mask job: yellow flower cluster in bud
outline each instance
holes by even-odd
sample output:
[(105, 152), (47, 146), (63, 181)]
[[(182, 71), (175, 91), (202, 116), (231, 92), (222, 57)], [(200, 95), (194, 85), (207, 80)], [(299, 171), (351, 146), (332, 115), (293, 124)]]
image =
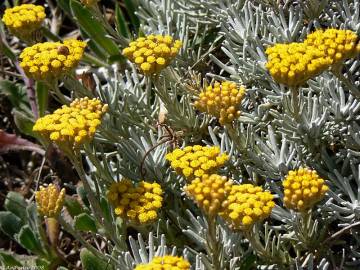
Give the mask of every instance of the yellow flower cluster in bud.
[(147, 75), (158, 73), (168, 65), (175, 57), (179, 51), (182, 46), (182, 42), (179, 40), (174, 40), (171, 36), (153, 35), (147, 35), (149, 36), (139, 38), (132, 42), (130, 42), (128, 47), (124, 48), (122, 53), (132, 62), (136, 64), (141, 72)]
[(233, 185), (229, 194), (226, 199), (222, 204), (222, 211), (218, 214), (234, 229), (247, 230), (256, 222), (260, 221), (268, 217), (271, 213), (272, 209), (275, 205), (273, 199), (273, 195), (269, 191), (265, 191), (259, 186), (255, 186), (251, 184), (243, 184), (239, 185)]
[(191, 183), (185, 187), (185, 191), (190, 198), (192, 198), (201, 209), (210, 216), (214, 216), (217, 215), (221, 207), (222, 202), (226, 199), (227, 194), (231, 192), (232, 181), (227, 180), (226, 176), (222, 176), (215, 174), (210, 175), (204, 174), (201, 178), (197, 177)]
[(156, 183), (151, 183), (143, 181), (136, 186), (128, 179), (121, 180), (123, 181), (111, 184), (107, 195), (110, 202), (115, 208), (115, 214), (136, 224), (147, 224), (155, 221), (159, 217), (157, 212), (162, 206), (163, 199), (162, 195), (163, 191), (160, 185)]
[(47, 115), (38, 119), (33, 127), (33, 131), (39, 132), (43, 136), (58, 144), (60, 146), (65, 146), (74, 147), (92, 139), (95, 133), (97, 128), (101, 123), (102, 115), (109, 109), (107, 104), (103, 105), (98, 98), (90, 99), (86, 97), (84, 98), (76, 99), (68, 106), (63, 104), (62, 108), (55, 110), (54, 113)]
[(160, 257), (155, 257), (147, 264), (141, 264), (136, 266), (134, 270), (190, 270), (190, 264), (188, 261), (181, 257), (173, 256), (168, 256), (170, 255), (166, 256)]
[(220, 124), (231, 123), (235, 118), (240, 116), (240, 112), (238, 108), (244, 96), (245, 92), (245, 88), (242, 86), (238, 87), (235, 83), (226, 81), (221, 83), (216, 81), (213, 86), (210, 85), (199, 94), (198, 100), (195, 101), (194, 106), (199, 110), (214, 116), (219, 119)]
[(298, 170), (294, 170), (290, 171), (283, 182), (284, 192), (284, 205), (289, 209), (302, 212), (310, 208), (322, 199), (329, 188), (328, 187), (323, 179), (319, 177), (316, 171), (305, 168), (299, 168)]
[(94, 5), (98, 2), (100, 1), (98, 0), (80, 0), (83, 5), (88, 6), (89, 6), (89, 7)]
[(220, 167), (225, 164), (229, 157), (226, 153), (220, 153), (220, 148), (216, 146), (211, 147), (207, 146), (196, 145), (192, 146), (188, 146), (183, 149), (176, 148), (173, 152), (167, 154), (166, 159), (171, 162), (171, 166), (177, 173), (185, 176), (188, 180), (194, 177), (200, 177), (206, 173), (207, 174), (216, 170)]
[(20, 55), (21, 62), (20, 65), (24, 70), (28, 77), (38, 80), (50, 80), (58, 78), (62, 75), (64, 75), (69, 72), (77, 66), (83, 55), (86, 44), (85, 42), (73, 39), (70, 39), (63, 42), (51, 42), (39, 43), (24, 49)]
[(30, 4), (23, 4), (23, 5), (12, 7), (14, 8), (7, 8), (4, 13), (2, 20), (4, 23), (12, 33), (20, 38), (29, 36), (35, 31), (40, 28), (42, 23), (46, 16), (44, 7), (42, 6)]
[(65, 197), (65, 191), (64, 187), (60, 192), (59, 190), (55, 185), (51, 184), (47, 187), (45, 187), (41, 186), (39, 191), (35, 192), (35, 197), (37, 205), (37, 209), (40, 214), (49, 218), (58, 216), (63, 206)]
[(334, 29), (330, 29), (322, 30), (318, 30), (312, 33), (307, 36), (304, 42), (307, 45), (317, 47), (321, 51), (322, 51), (332, 60), (331, 64), (335, 64), (343, 61), (349, 58), (355, 57), (356, 55), (360, 53), (360, 42), (358, 42), (358, 37), (356, 33), (350, 30), (346, 30)]
[(277, 44), (267, 49), (266, 53), (268, 56), (268, 60), (266, 67), (276, 82), (291, 86), (299, 86), (309, 79), (318, 75), (328, 68), (332, 63), (331, 58), (323, 51), (314, 46), (310, 46), (304, 43), (291, 43), (289, 44)]

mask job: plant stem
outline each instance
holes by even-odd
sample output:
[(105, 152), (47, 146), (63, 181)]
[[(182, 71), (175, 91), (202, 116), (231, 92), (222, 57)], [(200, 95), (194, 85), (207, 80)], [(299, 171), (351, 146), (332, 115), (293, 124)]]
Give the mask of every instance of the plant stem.
[(115, 230), (112, 223), (108, 223), (106, 219), (103, 216), (101, 206), (98, 199), (96, 197), (88, 182), (87, 177), (82, 164), (81, 155), (79, 150), (73, 154), (69, 156), (69, 157), (75, 168), (84, 186), (84, 188), (88, 196), (91, 207), (94, 214), (99, 223), (103, 225), (105, 229), (108, 238), (113, 240), (118, 248), (121, 250), (125, 247), (117, 238), (116, 229)]
[(244, 231), (243, 233), (246, 239), (248, 239), (250, 244), (252, 248), (262, 260), (267, 262), (267, 264), (275, 264), (280, 268), (278, 269), (283, 269), (283, 263), (281, 259), (281, 257), (274, 257), (271, 252), (267, 251), (263, 245), (261, 244), (258, 233), (254, 234), (252, 230), (248, 230), (250, 231)]
[(300, 110), (299, 93), (299, 88), (295, 87), (291, 87), (290, 89), (291, 97), (291, 103), (293, 116), (298, 123), (300, 122)]
[(95, 255), (100, 258), (107, 260), (106, 256), (105, 256), (93, 246), (88, 243), (85, 239), (62, 218), (62, 216), (60, 216), (59, 215), (58, 220), (61, 225), (66, 231), (72, 235), (85, 247)]
[(18, 70), (22, 77), (25, 83), (26, 87), (26, 91), (30, 106), (32, 111), (34, 115), (34, 118), (35, 120), (39, 118), (39, 114), (36, 99), (36, 95), (34, 87), (34, 80), (30, 78), (27, 77), (24, 71), (21, 67), (18, 61), (15, 64), (17, 70)]
[(207, 251), (211, 258), (213, 267), (214, 270), (218, 270), (222, 269), (221, 256), (221, 248), (218, 241), (217, 236), (216, 219), (217, 218), (213, 217), (206, 216), (207, 224), (208, 222), (207, 239)]

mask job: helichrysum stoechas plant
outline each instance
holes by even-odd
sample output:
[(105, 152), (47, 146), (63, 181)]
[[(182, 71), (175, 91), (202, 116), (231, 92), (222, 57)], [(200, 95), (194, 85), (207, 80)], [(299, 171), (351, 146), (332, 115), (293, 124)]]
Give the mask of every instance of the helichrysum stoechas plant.
[(224, 165), (229, 158), (226, 153), (220, 153), (220, 148), (216, 146), (211, 147), (207, 146), (195, 145), (193, 146), (187, 146), (183, 149), (178, 148), (171, 152), (166, 155), (166, 159), (171, 162), (170, 165), (177, 173), (185, 176), (187, 180), (188, 180), (194, 177), (200, 177), (206, 173), (209, 173), (215, 171), (219, 168)]
[(28, 77), (38, 80), (51, 80), (56, 79), (70, 72), (77, 66), (83, 55), (86, 43), (82, 41), (73, 39), (69, 39), (62, 42), (48, 42), (36, 44), (23, 50), (19, 57), (21, 61), (20, 65), (24, 70)]
[(310, 46), (303, 43), (292, 43), (288, 44), (277, 44), (267, 49), (266, 53), (268, 56), (268, 60), (266, 67), (276, 82), (291, 86), (299, 86), (301, 85), (311, 78), (316, 76), (326, 70), (332, 62), (330, 57), (323, 51), (314, 46)]
[(242, 184), (240, 185), (232, 185), (229, 195), (226, 200), (222, 204), (222, 211), (220, 215), (230, 226), (233, 230), (246, 230), (250, 228), (253, 224), (266, 218), (271, 214), (272, 209), (275, 205), (273, 199), (273, 195), (269, 191), (265, 191), (259, 186), (255, 186), (251, 184)]
[(190, 198), (193, 199), (200, 209), (201, 208), (208, 216), (216, 216), (221, 208), (222, 203), (230, 192), (231, 191), (232, 181), (228, 180), (227, 177), (214, 174), (209, 175), (205, 174), (201, 177), (197, 177), (189, 184), (185, 187), (185, 191)]
[(195, 107), (202, 112), (204, 112), (216, 117), (219, 119), (220, 124), (224, 124), (232, 122), (235, 119), (240, 116), (240, 112), (239, 107), (242, 100), (245, 94), (245, 87), (236, 85), (234, 82), (224, 81), (226, 82), (216, 82), (212, 85), (207, 86), (199, 95), (197, 99), (194, 104)]
[(332, 62), (331, 64), (335, 64), (343, 61), (349, 58), (355, 57), (356, 55), (360, 53), (360, 44), (358, 41), (358, 37), (356, 33), (350, 30), (330, 29), (324, 30), (318, 30), (308, 35), (305, 40), (304, 43), (311, 46), (316, 47), (323, 52), (330, 58)]
[(53, 184), (51, 184), (46, 187), (41, 186), (39, 191), (35, 192), (35, 197), (37, 205), (37, 209), (40, 214), (47, 217), (52, 218), (57, 217), (62, 209), (64, 202), (65, 196), (65, 192), (66, 192), (64, 188), (60, 190)]
[(30, 4), (23, 4), (23, 5), (12, 7), (14, 8), (9, 8), (5, 10), (2, 20), (7, 27), (11, 33), (20, 38), (26, 40), (32, 35), (32, 33), (40, 28), (46, 16), (44, 7), (42, 6)]
[(130, 42), (128, 47), (123, 49), (123, 54), (132, 62), (136, 64), (141, 72), (147, 75), (158, 73), (167, 66), (168, 66), (178, 53), (183, 43), (179, 40), (174, 40), (171, 36), (153, 35), (147, 35), (149, 36), (139, 38), (132, 42)]
[(158, 257), (154, 257), (149, 263), (145, 264), (141, 264), (135, 267), (134, 270), (190, 270), (191, 265), (188, 261), (181, 257), (172, 256), (168, 255), (169, 256)]
[(102, 104), (98, 98), (90, 99), (86, 97), (84, 98), (76, 99), (68, 106), (63, 104), (62, 108), (56, 110), (51, 114), (45, 116), (38, 119), (33, 127), (33, 131), (39, 132), (43, 136), (54, 142), (60, 146), (67, 146), (71, 148), (81, 145), (83, 143), (92, 139), (98, 127), (101, 123), (101, 118), (108, 108), (107, 104)]
[(320, 178), (315, 170), (311, 170), (307, 168), (301, 168), (297, 170), (291, 170), (288, 174), (283, 182), (284, 192), (284, 204), (288, 209), (292, 209), (301, 212), (313, 207), (316, 203), (323, 199), (325, 194), (329, 189), (324, 180)]
[(142, 181), (135, 186), (133, 184), (129, 179), (125, 179), (123, 180), (112, 184), (109, 189), (107, 195), (109, 200), (115, 208), (115, 214), (135, 224), (147, 224), (155, 221), (158, 217), (158, 211), (162, 206), (163, 199), (162, 195), (163, 191), (159, 184)]

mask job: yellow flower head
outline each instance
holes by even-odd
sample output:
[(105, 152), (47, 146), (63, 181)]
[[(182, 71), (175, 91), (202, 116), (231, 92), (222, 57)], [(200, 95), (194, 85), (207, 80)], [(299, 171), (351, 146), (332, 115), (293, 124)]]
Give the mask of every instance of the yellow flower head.
[(304, 43), (291, 43), (289, 44), (277, 44), (267, 49), (266, 53), (268, 56), (268, 62), (266, 63), (266, 67), (276, 82), (291, 86), (298, 86), (303, 84), (309, 79), (318, 75), (328, 68), (332, 63), (331, 58), (323, 51), (314, 46), (311, 46)]
[(208, 174), (215, 171), (220, 167), (224, 165), (229, 158), (226, 153), (220, 153), (220, 148), (216, 146), (211, 147), (207, 146), (196, 145), (192, 146), (188, 146), (183, 149), (176, 148), (173, 152), (167, 154), (166, 159), (171, 162), (171, 166), (178, 174), (182, 174), (188, 181), (194, 177), (200, 177), (205, 174)]
[(329, 189), (324, 180), (320, 178), (315, 170), (311, 170), (306, 168), (299, 168), (298, 170), (294, 170), (290, 171), (283, 182), (284, 192), (284, 204), (288, 209), (292, 209), (301, 212), (313, 207), (316, 203), (323, 199), (324, 195)]
[(75, 147), (83, 143), (92, 139), (95, 133), (97, 128), (101, 123), (101, 118), (108, 108), (107, 104), (103, 105), (98, 98), (90, 99), (86, 97), (84, 98), (76, 99), (68, 106), (63, 104), (62, 108), (55, 110), (54, 113), (47, 115), (38, 119), (33, 127), (33, 131), (39, 132), (43, 136), (50, 139), (52, 141), (61, 146)]
[(83, 55), (86, 44), (85, 42), (73, 39), (70, 39), (63, 42), (51, 42), (39, 43), (24, 49), (20, 55), (21, 62), (20, 65), (24, 70), (28, 77), (38, 80), (52, 80), (68, 73), (77, 66)]
[(134, 269), (135, 270), (190, 270), (190, 264), (188, 261), (181, 257), (171, 256), (166, 256), (162, 257), (154, 257), (150, 263), (137, 265)]
[(4, 23), (12, 33), (20, 38), (26, 38), (32, 35), (33, 32), (40, 28), (42, 23), (46, 16), (44, 7), (42, 6), (30, 4), (23, 4), (23, 5), (12, 7), (14, 8), (7, 8), (4, 13), (2, 20)]
[(349, 58), (356, 57), (360, 52), (360, 42), (358, 41), (358, 37), (356, 33), (350, 30), (330, 29), (324, 30), (318, 30), (308, 35), (304, 43), (307, 45), (316, 47), (323, 52), (330, 58), (332, 62), (331, 64), (335, 64), (343, 61)]
[(227, 180), (226, 176), (222, 176), (215, 174), (209, 175), (205, 174), (201, 177), (196, 177), (190, 184), (185, 187), (185, 190), (188, 196), (194, 200), (198, 206), (202, 209), (210, 216), (215, 216), (219, 211), (221, 207), (222, 202), (226, 199), (226, 196), (231, 192), (232, 181)]
[(49, 186), (45, 188), (46, 187), (41, 186), (39, 191), (35, 192), (35, 197), (37, 205), (38, 212), (42, 215), (48, 217), (57, 217), (59, 214), (63, 206), (65, 197), (65, 191), (64, 187), (60, 192), (59, 190), (55, 185), (51, 184)]
[(108, 199), (115, 209), (115, 214), (136, 224), (147, 224), (155, 221), (159, 217), (157, 212), (162, 206), (163, 198), (162, 196), (163, 192), (161, 187), (159, 184), (142, 181), (136, 187), (128, 178), (112, 184), (109, 189), (107, 195)]
[(240, 116), (240, 112), (238, 108), (244, 96), (245, 92), (245, 88), (242, 86), (238, 87), (235, 83), (227, 81), (221, 83), (216, 81), (213, 86), (209, 86), (200, 93), (198, 98), (193, 105), (199, 110), (214, 116), (218, 118), (221, 125), (222, 124), (229, 123), (233, 121), (236, 117)]
[(242, 184), (240, 185), (233, 185), (231, 189), (230, 193), (226, 200), (222, 204), (222, 211), (219, 215), (234, 229), (247, 230), (256, 222), (260, 221), (268, 217), (271, 213), (272, 209), (275, 205), (273, 199), (273, 195), (269, 191), (265, 191), (259, 186), (255, 186), (251, 184)]
[(158, 73), (168, 65), (175, 57), (179, 51), (182, 46), (182, 42), (179, 40), (175, 40), (170, 36), (154, 35), (150, 35), (145, 37), (141, 37), (134, 41), (129, 43), (129, 46), (124, 49), (122, 53), (132, 62), (136, 64), (141, 72), (147, 75)]

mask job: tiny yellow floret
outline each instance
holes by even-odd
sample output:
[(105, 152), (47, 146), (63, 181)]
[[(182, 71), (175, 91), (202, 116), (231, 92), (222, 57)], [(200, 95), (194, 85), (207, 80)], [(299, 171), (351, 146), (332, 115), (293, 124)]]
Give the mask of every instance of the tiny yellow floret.
[(328, 69), (332, 62), (331, 58), (326, 53), (315, 46), (308, 45), (305, 43), (292, 43), (288, 44), (276, 44), (265, 51), (268, 56), (268, 62), (266, 63), (266, 67), (276, 82), (291, 86), (299, 86), (303, 84), (308, 80), (318, 75), (327, 69)]
[(154, 257), (149, 263), (145, 264), (140, 264), (135, 267), (134, 270), (190, 270), (191, 266), (189, 262), (182, 257), (173, 256), (167, 255), (168, 256), (158, 257)]
[(148, 224), (154, 222), (158, 217), (158, 210), (162, 207), (163, 199), (162, 195), (163, 191), (159, 184), (142, 181), (135, 186), (129, 179), (123, 179), (122, 181), (114, 183), (110, 186), (107, 195), (108, 199), (115, 209), (115, 214), (135, 224)]
[(4, 13), (2, 20), (9, 30), (13, 34), (21, 39), (28, 40), (34, 32), (40, 28), (46, 16), (44, 7), (42, 6), (31, 4), (24, 4), (11, 8), (7, 8)]
[(297, 170), (291, 170), (286, 177), (283, 182), (284, 192), (284, 204), (288, 209), (292, 209), (296, 211), (302, 212), (307, 210), (311, 208), (325, 196), (325, 194), (329, 189), (324, 180), (320, 178), (315, 170), (311, 170), (307, 168), (300, 168)]
[(218, 118), (221, 125), (222, 124), (230, 123), (235, 119), (240, 116), (240, 112), (239, 107), (242, 100), (245, 94), (245, 88), (242, 86), (237, 86), (235, 82), (226, 81), (224, 82), (216, 82), (211, 86), (206, 87), (198, 96), (194, 104), (195, 108), (201, 111), (209, 114)]
[(41, 186), (39, 191), (35, 191), (35, 196), (37, 207), (38, 212), (43, 216), (45, 216), (49, 218), (55, 218), (58, 216), (62, 209), (64, 203), (65, 195), (65, 191), (64, 187), (61, 191), (53, 184), (51, 184), (47, 187), (45, 187)]
[(56, 143), (59, 147), (66, 146), (72, 148), (76, 147), (83, 143), (92, 139), (97, 128), (101, 123), (101, 118), (108, 108), (107, 104), (102, 104), (98, 98), (90, 99), (86, 97), (85, 98), (75, 99), (69, 106), (64, 105), (53, 113), (40, 118), (36, 122), (33, 127), (33, 131), (40, 133), (43, 137), (47, 138)]
[(78, 64), (84, 52), (86, 46), (85, 42), (73, 39), (70, 39), (63, 42), (45, 42), (36, 44), (23, 50), (19, 57), (21, 61), (20, 64), (27, 76), (36, 80), (51, 80), (56, 79), (72, 71)]
[(345, 30), (329, 28), (325, 30), (318, 30), (308, 35), (305, 40), (304, 43), (310, 46), (316, 46), (322, 51), (330, 57), (332, 61), (332, 65), (336, 64), (350, 58), (356, 57), (360, 52), (360, 42), (358, 41), (358, 37), (356, 33), (350, 30)]
[(247, 230), (251, 228), (254, 223), (261, 221), (267, 218), (271, 213), (272, 209), (275, 205), (273, 199), (273, 195), (269, 191), (265, 191), (259, 186), (255, 186), (251, 184), (242, 184), (240, 185), (232, 185), (229, 194), (226, 199), (222, 204), (222, 211), (219, 215), (227, 222), (232, 229), (239, 230)]
[(175, 58), (179, 51), (182, 45), (181, 40), (176, 40), (174, 41), (172, 37), (168, 36), (156, 35), (150, 35), (145, 37), (141, 37), (134, 41), (129, 43), (129, 46), (123, 49), (122, 53), (132, 62), (135, 63), (140, 71), (141, 72), (146, 75), (156, 74), (169, 65), (171, 61)]
[(172, 152), (167, 154), (166, 158), (170, 163), (171, 167), (179, 174), (185, 176), (188, 181), (190, 181), (195, 177), (200, 177), (206, 174), (210, 174), (215, 171), (222, 166), (228, 161), (229, 157), (226, 153), (221, 153), (220, 148), (216, 146), (211, 147), (209, 146), (193, 145), (195, 146), (188, 146), (183, 149), (177, 148)]
[(208, 215), (212, 217), (217, 215), (221, 207), (222, 202), (225, 200), (228, 194), (231, 191), (232, 181), (228, 180), (225, 176), (221, 176), (216, 174), (209, 175), (205, 174), (201, 177), (196, 177), (190, 184), (185, 187), (185, 191), (190, 198), (194, 200), (197, 205)]

